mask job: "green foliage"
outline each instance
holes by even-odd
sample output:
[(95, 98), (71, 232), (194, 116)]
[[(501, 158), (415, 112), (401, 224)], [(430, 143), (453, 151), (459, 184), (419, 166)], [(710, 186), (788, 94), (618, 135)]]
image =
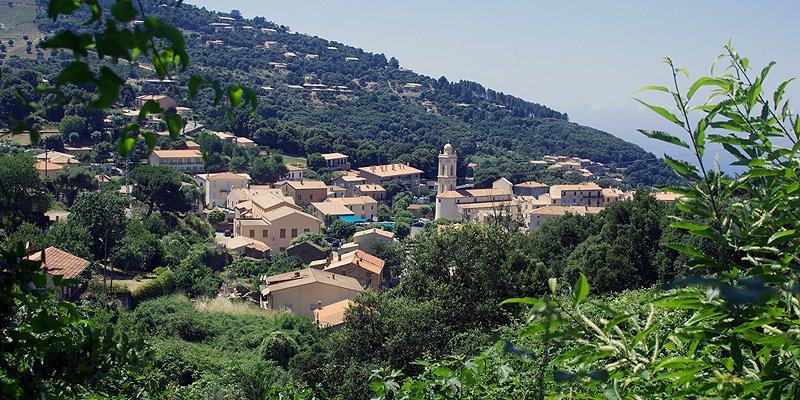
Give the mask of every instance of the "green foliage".
[(208, 219), (209, 223), (214, 224), (218, 224), (224, 221), (225, 217), (224, 213), (220, 210), (216, 208), (215, 208), (208, 213)]
[[(646, 135), (683, 147), (686, 143), (695, 155), (697, 163), (671, 162), (676, 171), (692, 181), (688, 185), (669, 189), (686, 196), (676, 205), (681, 212), (670, 225), (704, 241), (663, 244), (685, 255), (694, 275), (674, 282), (665, 290), (658, 290), (645, 307), (649, 309), (645, 315), (631, 306), (642, 301), (584, 301), (590, 284), (581, 274), (569, 299), (560, 292), (556, 280), (551, 280), (550, 293), (542, 298), (516, 298), (504, 302), (530, 305), (530, 317), (518, 334), (541, 348), (541, 372), (537, 389), (539, 398), (586, 397), (635, 398), (795, 398), (800, 396), (797, 334), (800, 318), (796, 288), (800, 234), (795, 230), (799, 200), (794, 194), (800, 186), (797, 181), (800, 119), (789, 112), (788, 102), (782, 100), (786, 84), (780, 84), (771, 99), (764, 96), (764, 83), (773, 64), (754, 74), (748, 59), (742, 57), (728, 45), (722, 58), (729, 64), (722, 75), (698, 79), (684, 92), (677, 75), (686, 70), (675, 67), (671, 59), (665, 59), (673, 78), (674, 88), (649, 87), (672, 95), (678, 114), (659, 106), (644, 104), (685, 132), (686, 141), (664, 132)], [(708, 170), (702, 159), (707, 143), (720, 143), (747, 170), (735, 180), (716, 171)], [(708, 100), (696, 107), (692, 97), (708, 86), (711, 90)], [(705, 135), (708, 126), (729, 131), (729, 135)], [(386, 393), (386, 389), (375, 383), (376, 394)]]
[(286, 367), (289, 361), (298, 351), (298, 346), (292, 337), (281, 331), (274, 331), (265, 337), (258, 349), (259, 353), (263, 354), (263, 358), (267, 361), (274, 361), (279, 365)]
[(44, 218), (42, 214), (50, 208), (50, 198), (46, 192), (38, 172), (34, 167), (35, 161), (32, 157), (22, 154), (0, 156), (0, 226), (9, 231), (13, 230), (24, 221), (39, 222)]
[(81, 192), (70, 209), (69, 223), (85, 227), (90, 233), (93, 239), (91, 249), (95, 259), (104, 259), (107, 251), (111, 255), (111, 250), (123, 237), (126, 224), (123, 199), (117, 193), (103, 192)]
[(345, 240), (349, 239), (356, 232), (356, 228), (355, 224), (340, 219), (336, 219), (327, 227), (327, 231), (329, 236)]
[(258, 183), (273, 183), (278, 181), (280, 177), (287, 173), (287, 169), (279, 155), (274, 155), (269, 157), (261, 157), (257, 158), (252, 162), (252, 166), (250, 170), (250, 174), (253, 180)]
[[(3, 340), (0, 346), (4, 361), (0, 364), (0, 398), (72, 398), (83, 397), (88, 393), (105, 393), (109, 396), (129, 397), (147, 392), (147, 376), (148, 354), (142, 341), (130, 338), (127, 333), (115, 334), (114, 330), (97, 326), (86, 310), (80, 309), (73, 303), (56, 299), (52, 290), (44, 290), (47, 279), (39, 264), (22, 258), (23, 253), (18, 249), (12, 252), (3, 250), (0, 260), (0, 320), (0, 336), (13, 340)], [(63, 284), (57, 277), (53, 282), (58, 286)]]
[(147, 217), (151, 215), (157, 205), (162, 212), (184, 212), (190, 210), (192, 206), (192, 201), (185, 194), (182, 190), (182, 186), (180, 176), (173, 167), (168, 165), (158, 166), (141, 165), (131, 171), (130, 178), (133, 184), (133, 196), (148, 205)]
[(320, 233), (306, 232), (293, 239), (291, 243), (294, 244), (302, 243), (308, 241), (309, 241), (325, 249), (329, 250), (332, 248), (331, 244), (324, 240), (324, 235)]
[(156, 268), (157, 278), (154, 279), (137, 288), (131, 293), (134, 303), (136, 304), (162, 296), (166, 296), (174, 292), (175, 286), (175, 275), (171, 270), (164, 268)]

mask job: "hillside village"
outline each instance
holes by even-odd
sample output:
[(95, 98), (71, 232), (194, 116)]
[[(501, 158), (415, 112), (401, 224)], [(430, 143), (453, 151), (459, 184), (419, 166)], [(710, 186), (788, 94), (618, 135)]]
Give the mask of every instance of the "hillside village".
[[(91, 9), (49, 17), (47, 0), (19, 0), (0, 5), (25, 22), (1, 32), (0, 57), (0, 283), (17, 282), (4, 294), (6, 323), (0, 329), (29, 339), (0, 342), (0, 349), (22, 348), (19, 399), (34, 385), (55, 398), (101, 397), (190, 399), (199, 398), (394, 398), (392, 394), (420, 390), (408, 397), (528, 398), (534, 390), (578, 397), (608, 396), (606, 379), (622, 382), (619, 373), (654, 384), (644, 372), (661, 373), (665, 357), (696, 345), (692, 309), (733, 298), (733, 311), (759, 305), (761, 279), (738, 281), (743, 263), (792, 264), (793, 258), (768, 258), (797, 237), (792, 218), (774, 221), (748, 190), (753, 181), (697, 169), (681, 160), (664, 160), (607, 133), (571, 122), (567, 114), (466, 81), (452, 82), (416, 74), (393, 58), (299, 32), (266, 19), (146, 0), (126, 15), (127, 2), (99, 1), (121, 32), (153, 33), (155, 19), (175, 25), (192, 61), (187, 70), (161, 75), (149, 54), (121, 60), (105, 70), (93, 59), (109, 45), (89, 46), (87, 68), (121, 79), (115, 99), (97, 107), (102, 79), (62, 84), (60, 72), (88, 56), (71, 54), (69, 46), (46, 50), (42, 41), (61, 32), (84, 32), (105, 24), (83, 25)], [(669, 286), (683, 281), (709, 283), (693, 294), (680, 290), (671, 311), (658, 304)], [(31, 135), (18, 135), (9, 124), (42, 105), (32, 118)], [(798, 189), (789, 172), (778, 176), (769, 164), (756, 178), (785, 179), (786, 196)], [(728, 213), (746, 222), (724, 234), (713, 224)], [(718, 257), (733, 266), (731, 280), (717, 289)], [(733, 377), (741, 366), (735, 355), (718, 363)], [(596, 370), (594, 363), (616, 350), (621, 361)], [(765, 342), (780, 336), (757, 326), (750, 334)], [(579, 350), (591, 353), (574, 365), (560, 362)], [(702, 351), (728, 353), (726, 341)], [(761, 212), (754, 216), (738, 209), (740, 201)], [(714, 181), (729, 186), (724, 194), (714, 193)], [(720, 203), (705, 204), (706, 196), (724, 196)], [(695, 279), (699, 267), (711, 267), (711, 273)], [(735, 255), (717, 257), (715, 245)], [(661, 333), (677, 330), (667, 343)], [(484, 391), (462, 392), (472, 384)], [(0, 384), (9, 377), (1, 365)], [(760, 244), (744, 251), (742, 242)], [(55, 82), (52, 94), (42, 88)]]
[[(216, 213), (223, 217), (213, 222), (217, 232), (216, 244), (233, 256), (251, 259), (269, 259), (280, 253), (301, 258), (305, 268), (272, 276), (261, 276), (257, 287), (241, 288), (238, 292), (220, 288), (220, 296), (240, 296), (251, 300), (263, 308), (293, 311), (322, 323), (316, 313), (329, 307), (340, 311), (323, 317), (324, 325), (337, 326), (343, 323), (343, 312), (356, 296), (366, 288), (383, 291), (398, 279), (383, 268), (384, 261), (374, 255), (376, 245), (387, 246), (417, 232), (433, 221), (439, 224), (464, 222), (497, 223), (522, 232), (535, 231), (547, 220), (570, 214), (579, 215), (596, 214), (612, 204), (631, 199), (635, 192), (601, 187), (594, 181), (608, 173), (603, 164), (580, 158), (555, 155), (529, 161), (536, 166), (581, 176), (583, 183), (548, 185), (534, 181), (512, 182), (505, 178), (496, 179), (489, 188), (474, 188), (469, 177), (460, 177), (457, 173), (458, 155), (451, 144), (445, 144), (437, 158), (438, 174), (435, 180), (422, 179), (423, 171), (405, 163), (351, 167), (348, 155), (336, 152), (319, 154), (330, 177), (328, 181), (308, 179), (309, 166), (302, 162), (285, 163), (276, 183), (255, 183), (248, 172), (207, 172), (208, 159), (194, 137), (187, 135), (180, 149), (155, 148), (146, 160), (150, 167), (167, 167), (179, 174), (188, 174), (201, 195), (196, 200), (192, 210), (209, 218)], [(83, 165), (78, 159), (92, 148), (67, 147), (64, 152), (46, 150), (36, 155), (35, 167), (42, 178), (51, 178)], [(269, 150), (262, 150), (251, 140), (225, 132), (209, 131), (201, 128), (194, 135), (226, 145), (269, 155)], [(176, 101), (165, 95), (143, 95), (136, 98), (140, 105), (149, 100), (157, 102), (160, 107), (181, 113)], [(342, 225), (353, 226), (354, 234), (337, 237), (332, 229)], [(656, 200), (672, 203), (680, 196), (656, 191)], [(129, 197), (138, 188), (130, 183), (121, 185), (119, 192)], [(112, 178), (99, 173), (95, 178), (101, 187)], [(328, 249), (310, 239), (316, 236), (332, 246)], [(124, 171), (117, 170), (118, 182), (128, 182)], [(67, 213), (53, 214), (54, 221), (69, 217)], [(472, 172), (481, 166), (473, 162), (467, 166)], [(124, 112), (134, 115), (139, 113), (134, 110)]]

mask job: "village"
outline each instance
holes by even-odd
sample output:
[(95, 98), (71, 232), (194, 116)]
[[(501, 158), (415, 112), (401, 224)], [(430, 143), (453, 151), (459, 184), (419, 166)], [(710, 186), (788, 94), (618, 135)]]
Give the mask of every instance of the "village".
[[(383, 260), (373, 254), (383, 246), (391, 246), (407, 236), (416, 234), (432, 221), (442, 224), (464, 222), (501, 223), (523, 232), (536, 231), (546, 220), (569, 214), (585, 215), (598, 213), (614, 203), (631, 199), (634, 192), (602, 187), (591, 180), (606, 172), (603, 165), (587, 159), (564, 156), (546, 156), (530, 164), (580, 175), (584, 183), (551, 185), (531, 181), (514, 183), (504, 178), (496, 179), (489, 188), (475, 188), (469, 178), (457, 176), (458, 155), (450, 143), (444, 145), (437, 158), (438, 174), (435, 180), (421, 179), (423, 171), (405, 163), (352, 167), (348, 155), (334, 152), (320, 154), (333, 177), (329, 182), (306, 179), (307, 166), (300, 162), (287, 163), (285, 172), (276, 183), (255, 185), (248, 173), (223, 172), (207, 173), (201, 146), (188, 135), (184, 149), (155, 149), (146, 160), (150, 166), (169, 166), (179, 173), (190, 175), (202, 194), (192, 210), (209, 218), (211, 214), (224, 215), (216, 224), (215, 243), (236, 258), (269, 259), (280, 252), (301, 259), (306, 268), (271, 276), (260, 276), (258, 288), (222, 287), (219, 296), (247, 299), (266, 309), (283, 310), (306, 316), (322, 327), (336, 327), (344, 323), (344, 312), (361, 292), (368, 288), (379, 291), (389, 288), (397, 277), (385, 272)], [(394, 205), (384, 186), (400, 184), (411, 195), (406, 214), (413, 217), (411, 231), (396, 235), (399, 224), (379, 215), (379, 208)], [(85, 148), (65, 147), (65, 152), (47, 150), (37, 155), (35, 167), (43, 178), (80, 165), (77, 157)], [(48, 270), (63, 272), (66, 278), (77, 278), (89, 262), (55, 248), (44, 250)], [(226, 132), (208, 131), (200, 127), (195, 131), (211, 135), (224, 143), (247, 149), (258, 147), (252, 140)], [(176, 101), (165, 95), (148, 95), (137, 98), (137, 104), (155, 100), (163, 109), (176, 109)], [(345, 238), (330, 237), (327, 232), (338, 221), (354, 227), (355, 233)], [(655, 199), (673, 203), (679, 196), (671, 193), (655, 192)], [(127, 197), (135, 188), (125, 183), (120, 190)], [(52, 213), (51, 219), (68, 218), (68, 213)], [(79, 285), (67, 288), (64, 295), (70, 295)], [(124, 110), (125, 115), (138, 115), (137, 110)], [(469, 170), (480, 168), (477, 163), (468, 163)], [(330, 246), (314, 242), (321, 236)], [(98, 174), (100, 182), (111, 178)]]

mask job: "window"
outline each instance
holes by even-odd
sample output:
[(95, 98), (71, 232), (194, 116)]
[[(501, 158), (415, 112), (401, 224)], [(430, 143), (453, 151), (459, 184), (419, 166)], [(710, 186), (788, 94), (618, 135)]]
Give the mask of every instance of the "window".
[(284, 228), (280, 229), (280, 238), (285, 238), (286, 236), (286, 229), (282, 229)]
[(310, 197), (309, 197), (311, 201), (315, 200), (313, 198), (313, 194), (310, 194)]
[(254, 229), (250, 229), (249, 234), (250, 232), (249, 237), (255, 237), (255, 231)]
[(301, 201), (301, 197), (302, 198), (300, 194), (299, 194), (295, 197), (297, 197), (297, 201)]
[(298, 230), (296, 228), (292, 228), (291, 232), (291, 236), (292, 238), (296, 238), (298, 235)]
[(310, 231), (307, 227), (305, 230), (304, 228), (304, 233), (306, 233), (310, 232)]
[(284, 303), (283, 308), (289, 311), (292, 311), (292, 304), (285, 304)]
[(268, 229), (262, 229), (262, 237), (266, 238), (268, 235)]

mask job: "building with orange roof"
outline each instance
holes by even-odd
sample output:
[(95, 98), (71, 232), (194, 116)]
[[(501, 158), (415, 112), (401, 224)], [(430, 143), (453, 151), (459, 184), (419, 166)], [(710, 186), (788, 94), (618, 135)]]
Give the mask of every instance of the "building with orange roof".
[(355, 278), (361, 285), (365, 289), (369, 287), (375, 290), (380, 290), (385, 287), (384, 270), (385, 261), (360, 249), (346, 254), (331, 254), (325, 259), (313, 261), (310, 265), (311, 268), (315, 268), (330, 272)]
[(217, 206), (225, 206), (228, 194), (235, 189), (244, 189), (248, 187), (250, 180), (250, 175), (242, 173), (238, 174), (228, 172), (208, 174), (198, 174), (193, 177), (196, 182), (204, 189), (205, 193), (204, 203), (206, 208), (213, 208)]
[(170, 165), (180, 172), (196, 173), (204, 171), (204, 164), (201, 151), (185, 149), (183, 150), (154, 150), (148, 159), (150, 165), (158, 166), (159, 165)]
[(29, 260), (36, 261), (42, 261), (41, 268), (46, 272), (47, 278), (46, 288), (54, 290), (59, 298), (68, 299), (72, 298), (80, 294), (82, 290), (82, 283), (73, 283), (66, 286), (62, 286), (56, 287), (53, 280), (54, 277), (58, 276), (65, 280), (80, 280), (83, 274), (91, 264), (89, 261), (52, 246), (29, 256)]
[(417, 193), (419, 189), (420, 177), (423, 171), (406, 164), (396, 163), (392, 164), (363, 167), (359, 168), (359, 175), (365, 179), (366, 183), (384, 186), (390, 181), (394, 180), (398, 180), (404, 184), (412, 193)]
[(314, 311), (321, 306), (323, 308), (329, 305), (345, 300), (351, 300), (364, 290), (361, 285), (355, 278), (313, 268), (306, 268), (299, 270), (262, 278), (263, 284), (261, 290), (261, 307), (267, 309), (284, 310), (313, 319), (315, 318)]
[(345, 312), (356, 304), (353, 300), (348, 299), (324, 306), (318, 306), (314, 313), (315, 315), (315, 322), (318, 327), (336, 329), (344, 325), (345, 320), (344, 319)]
[(322, 158), (326, 160), (327, 165), (332, 171), (343, 170), (350, 170), (350, 164), (348, 161), (348, 156), (341, 153), (325, 153), (321, 154)]
[(300, 181), (284, 181), (279, 186), (286, 197), (287, 196), (293, 198), (296, 204), (302, 206), (307, 206), (314, 202), (321, 202), (328, 198), (328, 186), (322, 181), (302, 180)]

